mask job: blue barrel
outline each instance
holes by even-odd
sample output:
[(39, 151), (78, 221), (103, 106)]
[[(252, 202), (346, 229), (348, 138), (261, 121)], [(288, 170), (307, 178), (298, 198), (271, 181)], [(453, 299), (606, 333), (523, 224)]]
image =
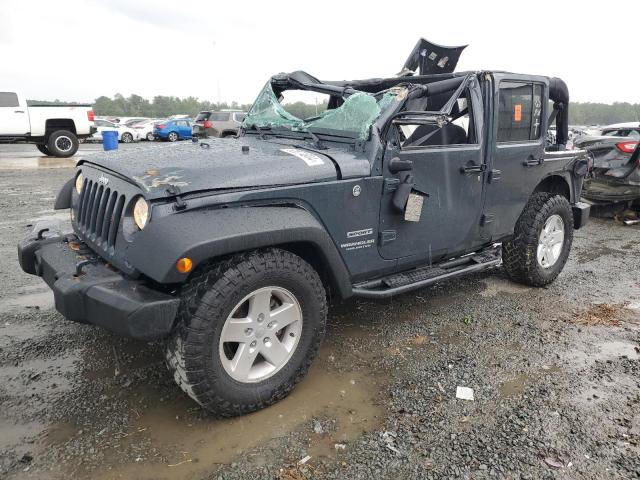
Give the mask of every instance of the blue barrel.
[(118, 148), (118, 131), (102, 131), (103, 143), (103, 147), (104, 151), (117, 150)]

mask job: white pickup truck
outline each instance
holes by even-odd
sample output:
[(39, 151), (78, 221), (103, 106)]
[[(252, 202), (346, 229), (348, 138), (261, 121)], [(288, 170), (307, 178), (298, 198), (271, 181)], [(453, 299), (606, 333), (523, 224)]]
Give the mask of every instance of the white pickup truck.
[(81, 104), (63, 106), (57, 105), (48, 105), (28, 106), (25, 97), (19, 92), (0, 91), (0, 143), (34, 143), (38, 150), (44, 154), (59, 157), (69, 157), (75, 154), (78, 149), (80, 139), (88, 137), (96, 131), (92, 106), (88, 104)]

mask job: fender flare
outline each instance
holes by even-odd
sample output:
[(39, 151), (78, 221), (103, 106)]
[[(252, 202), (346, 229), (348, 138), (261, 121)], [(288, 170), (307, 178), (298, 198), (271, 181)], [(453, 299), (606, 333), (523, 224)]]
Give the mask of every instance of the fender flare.
[(71, 208), (72, 195), (75, 181), (75, 176), (66, 182), (57, 194), (56, 199), (54, 205), (54, 210), (58, 210), (67, 209)]
[(205, 261), (240, 252), (262, 248), (281, 246), (286, 249), (286, 244), (309, 244), (321, 258), (317, 259), (325, 266), (331, 282), (343, 299), (351, 296), (351, 281), (349, 273), (335, 245), (323, 225), (308, 211), (296, 206), (252, 206), (241, 207), (191, 210), (162, 217), (155, 222), (151, 220), (145, 229), (137, 234), (127, 250), (126, 259), (139, 271), (157, 282), (165, 284), (186, 282), (189, 275), (178, 272), (174, 265), (179, 258), (188, 257), (193, 261), (195, 267)]

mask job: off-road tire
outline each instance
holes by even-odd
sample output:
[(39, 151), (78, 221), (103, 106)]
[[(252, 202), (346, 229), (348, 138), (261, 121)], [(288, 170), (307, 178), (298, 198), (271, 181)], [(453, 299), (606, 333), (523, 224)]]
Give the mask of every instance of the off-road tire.
[(174, 142), (178, 140), (179, 140), (179, 135), (175, 132), (170, 132), (167, 137), (167, 138), (170, 142)]
[[(192, 398), (204, 408), (215, 415), (226, 417), (246, 414), (266, 407), (284, 398), (305, 375), (317, 353), (325, 331), (327, 310), (326, 293), (318, 274), (305, 260), (289, 252), (278, 249), (268, 249), (233, 256), (217, 263), (210, 264), (196, 271), (181, 292), (181, 303), (176, 324), (167, 342), (165, 354), (167, 365), (179, 386)], [(301, 307), (303, 321), (302, 332), (295, 351), (288, 362), (273, 375), (260, 382), (245, 383), (234, 380), (225, 370), (221, 363), (218, 351), (221, 332), (228, 315), (238, 302), (251, 292), (266, 286), (277, 286), (287, 289), (295, 296)]]
[(133, 135), (130, 133), (126, 132), (122, 134), (121, 139), (122, 143), (132, 143), (133, 141)]
[[(66, 130), (59, 130), (52, 133), (47, 140), (47, 148), (52, 156), (63, 158), (67, 158), (73, 156), (77, 151), (79, 147), (78, 139), (74, 133)], [(66, 138), (72, 144), (68, 150), (63, 150), (57, 146), (58, 139)]]
[(36, 148), (43, 154), (49, 156), (51, 156), (51, 154), (46, 145), (42, 144), (36, 144)]
[[(544, 286), (554, 281), (562, 270), (569, 256), (573, 237), (573, 215), (571, 206), (566, 198), (562, 196), (544, 192), (539, 192), (532, 195), (520, 216), (515, 226), (513, 239), (502, 246), (502, 257), (504, 269), (509, 277), (515, 282), (538, 287)], [(541, 231), (547, 219), (555, 213), (562, 218), (564, 225), (564, 241), (559, 258), (551, 267), (545, 268), (540, 265), (537, 258), (537, 249)]]

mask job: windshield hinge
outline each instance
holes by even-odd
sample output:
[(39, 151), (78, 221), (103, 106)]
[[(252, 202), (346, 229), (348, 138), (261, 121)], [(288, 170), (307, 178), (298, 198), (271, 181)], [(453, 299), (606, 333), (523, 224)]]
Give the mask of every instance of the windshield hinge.
[(180, 196), (180, 192), (179, 188), (173, 185), (169, 185), (166, 191), (169, 195), (175, 196), (175, 201), (174, 210), (179, 211), (186, 209), (187, 205)]
[(395, 191), (398, 187), (401, 181), (397, 178), (385, 178), (384, 181), (383, 186), (384, 184), (384, 190), (383, 188), (384, 193), (389, 193)]

